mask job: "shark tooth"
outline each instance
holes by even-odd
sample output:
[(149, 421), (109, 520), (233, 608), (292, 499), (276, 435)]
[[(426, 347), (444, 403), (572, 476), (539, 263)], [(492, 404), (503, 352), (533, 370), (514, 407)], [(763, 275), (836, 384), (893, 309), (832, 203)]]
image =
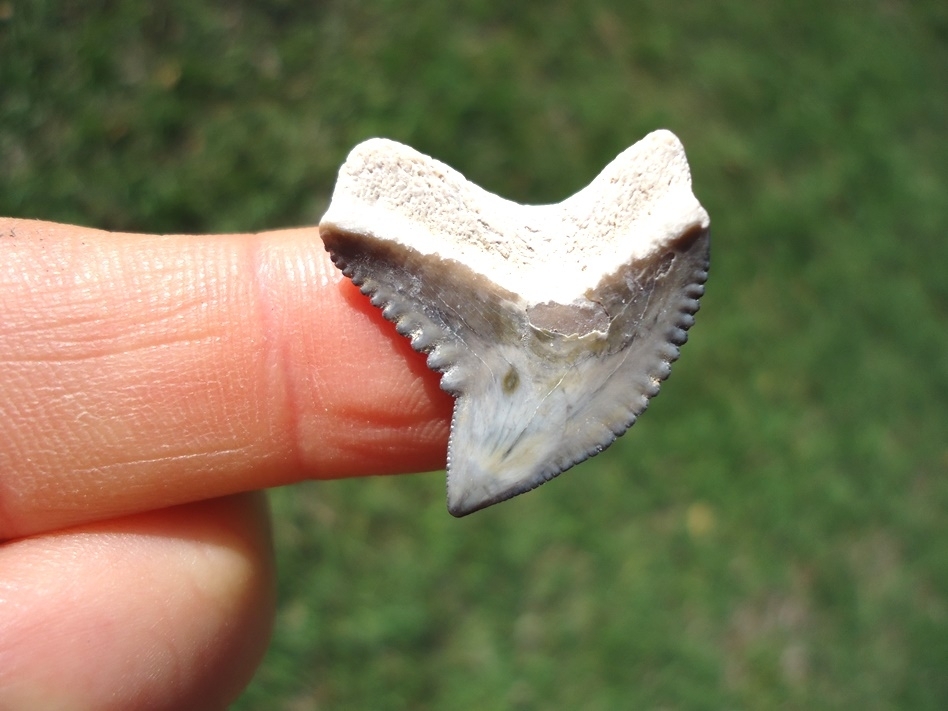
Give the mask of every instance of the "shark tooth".
[(673, 133), (660, 129), (621, 153), (588, 186), (558, 205), (520, 205), (498, 197), (467, 181), (459, 172), (402, 144), (375, 138), (355, 146), (340, 170), (331, 203), (318, 228), (333, 261), (417, 349), (428, 354), (428, 366), (442, 373), (441, 387), (456, 397), (447, 460), (448, 509), (454, 516), (463, 516), (536, 487), (604, 449), (633, 424), (668, 375), (697, 313), (709, 265), (709, 217), (692, 193), (690, 173), (682, 145)]

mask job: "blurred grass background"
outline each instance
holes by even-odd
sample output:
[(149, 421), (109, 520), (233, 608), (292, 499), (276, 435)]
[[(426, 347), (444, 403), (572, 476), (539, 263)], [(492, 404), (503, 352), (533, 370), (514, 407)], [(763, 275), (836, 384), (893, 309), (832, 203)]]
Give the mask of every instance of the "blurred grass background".
[(658, 126), (675, 130), (689, 151), (696, 193), (712, 215), (712, 272), (702, 310), (673, 377), (645, 416), (612, 450), (531, 494), (459, 521), (445, 513), (442, 475), (312, 484), (273, 492), (280, 573), (280, 609), (272, 649), (237, 709), (944, 709), (948, 707), (948, 407), (948, 6), (941, 1), (743, 2), (720, 0), (575, 2), (200, 0), (64, 2), (0, 0), (0, 214), (146, 232), (250, 230), (317, 223), (347, 150), (369, 135), (391, 136), (443, 160), (492, 191), (522, 202), (556, 202), (585, 184), (617, 153)]

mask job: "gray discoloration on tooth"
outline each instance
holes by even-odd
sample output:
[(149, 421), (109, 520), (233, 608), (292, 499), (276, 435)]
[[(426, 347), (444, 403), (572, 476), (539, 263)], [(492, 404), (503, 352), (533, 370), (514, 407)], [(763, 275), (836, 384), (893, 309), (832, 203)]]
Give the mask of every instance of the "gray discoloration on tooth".
[(370, 299), (442, 376), (442, 388), (456, 397), (448, 456), (448, 508), (458, 517), (527, 491), (604, 449), (633, 424), (666, 377), (698, 309), (709, 264), (709, 217), (691, 193), (690, 175), (681, 144), (669, 131), (657, 131), (621, 154), (586, 188), (558, 205), (520, 206), (484, 192), (448, 166), (397, 143), (376, 138), (356, 146), (341, 169), (331, 204), (319, 229), (334, 262)]

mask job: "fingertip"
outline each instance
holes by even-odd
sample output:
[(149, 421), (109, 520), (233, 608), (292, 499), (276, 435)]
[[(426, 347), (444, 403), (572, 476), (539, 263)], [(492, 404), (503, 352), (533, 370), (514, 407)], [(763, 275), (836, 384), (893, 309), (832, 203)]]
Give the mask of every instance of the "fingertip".
[(15, 541), (0, 549), (0, 566), (5, 571), (0, 588), (0, 708), (179, 709), (224, 709), (247, 685), (268, 644), (275, 609), (274, 575), (268, 518), (263, 495), (258, 492), (198, 503)]
[(452, 403), (423, 359), (331, 264), (315, 227), (231, 235), (125, 235), (49, 223), (0, 219), (0, 228), (15, 234), (0, 272), (0, 357), (9, 372), (0, 381), (0, 538), (19, 536), (311, 478), (327, 478), (429, 470), (444, 467)]
[(287, 230), (261, 235), (258, 260), (261, 312), (266, 314), (265, 330), (272, 349), (280, 354), (283, 398), (290, 415), (285, 420), (292, 433), (301, 476), (323, 478), (431, 470), (444, 467), (453, 399), (439, 387), (440, 376), (427, 368), (424, 354), (413, 351), (410, 345), (350, 281), (341, 277), (313, 231)]

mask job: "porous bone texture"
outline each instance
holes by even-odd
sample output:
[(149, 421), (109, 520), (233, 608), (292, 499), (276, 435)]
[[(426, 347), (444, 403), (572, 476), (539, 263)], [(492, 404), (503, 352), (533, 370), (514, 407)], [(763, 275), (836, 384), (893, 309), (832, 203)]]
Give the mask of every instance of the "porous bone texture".
[(355, 147), (340, 170), (332, 202), (321, 223), (337, 229), (395, 241), (420, 253), (457, 261), (532, 303), (555, 302), (568, 303), (614, 271), (618, 263), (642, 258), (693, 228), (708, 228), (709, 218), (692, 193), (690, 175), (684, 149), (675, 135), (663, 129), (652, 133), (619, 155), (585, 188), (558, 205), (523, 206), (499, 197), (468, 181), (458, 171), (407, 146), (385, 139), (371, 139)]

